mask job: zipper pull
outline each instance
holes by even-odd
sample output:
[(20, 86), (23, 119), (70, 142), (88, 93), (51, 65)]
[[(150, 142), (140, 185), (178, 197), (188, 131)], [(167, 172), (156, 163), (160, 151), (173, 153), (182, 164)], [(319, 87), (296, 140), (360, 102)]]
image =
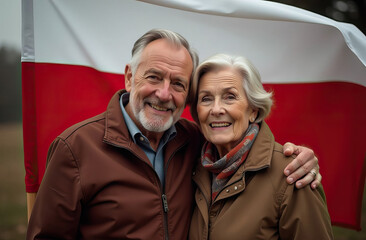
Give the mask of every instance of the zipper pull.
[(165, 214), (166, 213), (169, 211), (168, 207), (167, 196), (164, 194), (162, 194), (162, 201)]

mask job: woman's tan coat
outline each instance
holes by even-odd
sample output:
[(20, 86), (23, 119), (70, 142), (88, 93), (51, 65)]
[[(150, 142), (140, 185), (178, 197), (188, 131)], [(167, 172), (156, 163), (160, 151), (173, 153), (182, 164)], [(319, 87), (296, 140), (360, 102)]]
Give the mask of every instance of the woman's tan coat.
[(190, 239), (230, 240), (277, 239), (294, 239), (314, 240), (333, 239), (330, 217), (327, 210), (324, 192), (321, 186), (314, 190), (308, 186), (299, 190), (292, 185), (288, 185), (283, 170), (293, 158), (284, 156), (281, 145), (275, 142), (274, 138), (267, 124), (263, 122), (259, 133), (246, 160), (229, 181), (226, 186), (218, 195), (211, 207), (211, 174), (199, 164), (196, 169), (193, 179), (197, 186), (195, 197), (197, 206), (194, 211), (189, 234)]

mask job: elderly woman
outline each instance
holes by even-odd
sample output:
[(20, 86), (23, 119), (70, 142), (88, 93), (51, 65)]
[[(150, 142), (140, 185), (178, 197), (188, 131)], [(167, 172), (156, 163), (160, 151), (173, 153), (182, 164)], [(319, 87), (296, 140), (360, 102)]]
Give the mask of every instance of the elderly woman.
[(300, 190), (293, 185), (287, 184), (283, 171), (286, 166), (293, 158), (283, 156), (282, 146), (276, 142), (267, 124), (263, 121), (270, 111), (272, 103), (271, 98), (272, 94), (265, 91), (261, 83), (259, 73), (247, 59), (220, 54), (209, 58), (198, 66), (194, 77), (192, 88), (195, 94), (191, 109), (191, 113), (194, 119), (200, 126), (207, 141), (203, 147), (201, 160), (196, 169), (193, 179), (197, 186), (195, 197), (196, 205), (193, 215), (189, 234), (191, 239), (231, 240), (240, 239), (333, 239), (332, 230), (324, 193), (320, 185), (315, 191), (308, 186)]

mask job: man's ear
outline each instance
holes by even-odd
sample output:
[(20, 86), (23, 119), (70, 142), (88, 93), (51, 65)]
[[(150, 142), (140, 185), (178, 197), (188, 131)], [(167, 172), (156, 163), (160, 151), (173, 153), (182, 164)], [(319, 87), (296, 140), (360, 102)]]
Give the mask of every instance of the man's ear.
[(127, 92), (130, 92), (132, 85), (132, 70), (130, 64), (127, 64), (125, 67), (125, 88)]

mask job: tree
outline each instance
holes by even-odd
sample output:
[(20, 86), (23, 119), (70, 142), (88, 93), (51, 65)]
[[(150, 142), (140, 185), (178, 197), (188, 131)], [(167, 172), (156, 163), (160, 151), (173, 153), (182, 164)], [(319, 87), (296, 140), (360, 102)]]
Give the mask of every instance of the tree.
[(0, 49), (0, 113), (0, 123), (11, 122), (20, 122), (22, 118), (21, 111), (21, 105), (22, 101), (21, 94), (21, 73), (20, 52), (14, 49), (3, 46)]
[(333, 19), (337, 21), (345, 22), (354, 24), (357, 27), (366, 35), (366, 11), (365, 0), (310, 0), (305, 1), (301, 0), (277, 0), (276, 2), (282, 3), (298, 7), (327, 17)]

